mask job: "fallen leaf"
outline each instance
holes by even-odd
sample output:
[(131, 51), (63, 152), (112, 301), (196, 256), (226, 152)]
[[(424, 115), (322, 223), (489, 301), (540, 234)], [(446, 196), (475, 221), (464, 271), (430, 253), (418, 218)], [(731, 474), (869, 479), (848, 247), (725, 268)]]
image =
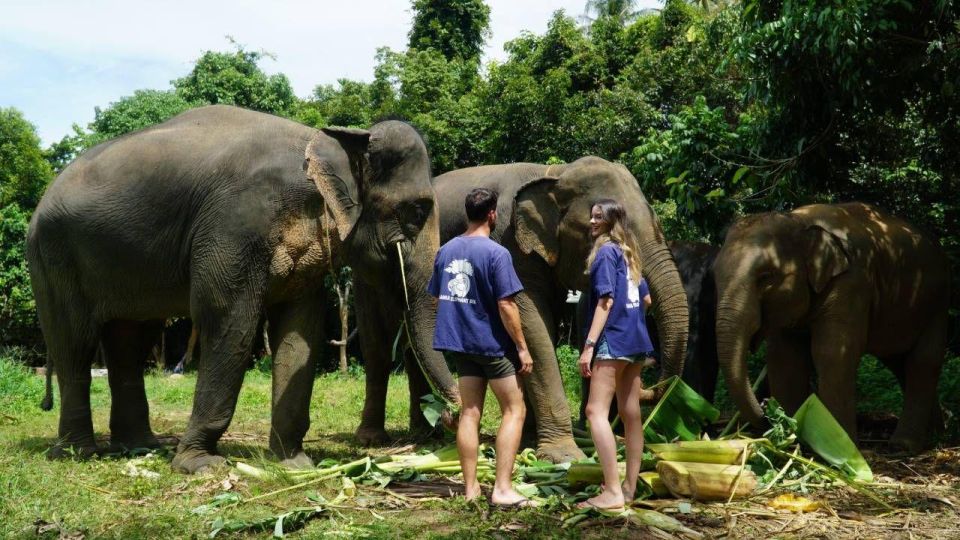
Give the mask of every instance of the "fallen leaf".
[(790, 494), (783, 494), (773, 499), (766, 504), (773, 509), (781, 509), (799, 513), (816, 511), (821, 505), (817, 502), (803, 497)]

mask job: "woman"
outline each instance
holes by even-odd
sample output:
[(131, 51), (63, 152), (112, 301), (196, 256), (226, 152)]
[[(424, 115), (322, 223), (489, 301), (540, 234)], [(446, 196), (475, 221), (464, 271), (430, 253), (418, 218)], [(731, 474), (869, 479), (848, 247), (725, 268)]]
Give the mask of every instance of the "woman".
[[(580, 507), (592, 507), (604, 510), (621, 510), (625, 503), (633, 500), (641, 463), (643, 444), (643, 431), (640, 407), (642, 388), (641, 373), (645, 363), (653, 356), (653, 349), (644, 321), (644, 314), (651, 301), (647, 285), (641, 276), (638, 245), (627, 224), (624, 208), (616, 201), (605, 199), (594, 204), (591, 209), (591, 234), (595, 242), (588, 261), (591, 282), (590, 299), (591, 310), (587, 326), (588, 330), (584, 347), (579, 359), (580, 375), (590, 379), (590, 393), (586, 411), (593, 439), (603, 472), (604, 484), (600, 494), (581, 503)], [(608, 417), (611, 400), (616, 394), (620, 417), (624, 424), (626, 444), (626, 477), (621, 485), (618, 471), (616, 443)], [(591, 361), (595, 359), (595, 364), (591, 370)]]

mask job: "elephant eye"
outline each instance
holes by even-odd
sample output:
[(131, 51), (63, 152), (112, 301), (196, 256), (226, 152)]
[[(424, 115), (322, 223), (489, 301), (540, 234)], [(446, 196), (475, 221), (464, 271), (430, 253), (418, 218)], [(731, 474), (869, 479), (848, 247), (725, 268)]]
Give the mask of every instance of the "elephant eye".
[(429, 199), (421, 199), (413, 202), (408, 202), (401, 204), (398, 217), (401, 225), (404, 229), (408, 236), (413, 236), (422, 228), (426, 220), (433, 205), (433, 201)]

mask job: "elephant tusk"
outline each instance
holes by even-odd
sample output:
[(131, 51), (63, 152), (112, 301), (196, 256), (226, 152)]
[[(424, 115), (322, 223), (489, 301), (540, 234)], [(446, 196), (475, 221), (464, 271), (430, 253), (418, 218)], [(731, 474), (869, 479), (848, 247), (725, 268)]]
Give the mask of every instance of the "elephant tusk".
[(410, 310), (409, 297), (405, 275), (405, 266), (402, 251), (401, 242), (398, 241), (396, 244), (398, 254), (398, 258), (401, 271), (401, 275), (405, 300), (406, 310), (408, 311)]

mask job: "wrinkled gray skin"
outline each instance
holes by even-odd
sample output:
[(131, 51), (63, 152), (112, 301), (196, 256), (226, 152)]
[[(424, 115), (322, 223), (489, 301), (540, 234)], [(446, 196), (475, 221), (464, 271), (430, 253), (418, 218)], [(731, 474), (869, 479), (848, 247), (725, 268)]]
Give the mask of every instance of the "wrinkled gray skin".
[[(273, 116), (224, 105), (190, 110), (162, 124), (101, 144), (80, 156), (51, 184), (34, 214), (29, 229), (27, 254), (41, 325), (62, 396), (58, 443), (51, 454), (62, 455), (68, 447), (81, 454), (93, 454), (96, 449), (90, 411), (90, 364), (99, 341), (105, 347), (112, 397), (110, 437), (114, 447), (148, 447), (158, 445), (150, 426), (143, 381), (143, 362), (166, 317), (189, 316), (200, 328), (201, 355), (192, 414), (173, 461), (174, 469), (192, 473), (223, 462), (216, 443), (230, 423), (261, 314), (267, 314), (274, 357), (271, 449), (290, 466), (310, 465), (301, 443), (309, 425), (309, 405), (317, 354), (321, 351), (323, 276), (345, 263), (352, 266), (356, 280), (358, 320), (368, 372), (367, 405), (358, 434), (363, 438), (381, 422), (392, 340), (378, 331), (389, 323), (396, 329), (403, 315), (404, 300), (396, 242), (403, 249), (411, 301), (420, 299), (438, 244), (437, 217), (426, 148), (418, 133), (402, 122), (384, 122), (365, 130), (331, 128), (320, 131)], [(443, 361), (414, 326), (413, 342), (436, 386), (455, 399), (456, 389)], [(420, 309), (409, 314), (413, 321), (432, 321), (433, 311)]]
[(945, 353), (949, 291), (949, 269), (947, 259), (936, 241), (908, 223), (863, 203), (832, 205), (811, 205), (786, 213), (771, 213), (746, 217), (732, 227), (713, 267), (718, 295), (717, 320), (718, 355), (731, 395), (746, 420), (757, 426), (763, 426), (762, 411), (750, 387), (745, 360), (751, 341), (766, 340), (770, 391), (791, 415), (812, 391), (808, 382), (816, 375), (818, 396), (855, 441), (857, 436), (855, 411), (856, 371), (862, 354), (874, 354), (893, 371), (904, 391), (904, 410), (890, 443), (914, 452), (927, 446), (940, 418), (936, 389)]
[(657, 219), (634, 178), (623, 166), (595, 157), (586, 157), (565, 165), (514, 164), (486, 166), (453, 171), (437, 177), (434, 182), (440, 209), (442, 243), (465, 231), (467, 223), (464, 205), (465, 196), (475, 187), (486, 187), (499, 192), (497, 228), (491, 236), (509, 250), (524, 291), (517, 296), (524, 334), (534, 362), (533, 374), (524, 379), (526, 393), (536, 424), (538, 456), (557, 462), (584, 457), (572, 439), (570, 411), (563, 388), (556, 356), (557, 324), (568, 289), (585, 290), (588, 285), (586, 260), (592, 245), (589, 230), (590, 208), (597, 199), (612, 198), (621, 202), (628, 211), (632, 229), (640, 245), (643, 271), (649, 282), (654, 301), (659, 307), (657, 320), (663, 330), (660, 345), (663, 354), (663, 377), (683, 372), (688, 319), (685, 293)]

